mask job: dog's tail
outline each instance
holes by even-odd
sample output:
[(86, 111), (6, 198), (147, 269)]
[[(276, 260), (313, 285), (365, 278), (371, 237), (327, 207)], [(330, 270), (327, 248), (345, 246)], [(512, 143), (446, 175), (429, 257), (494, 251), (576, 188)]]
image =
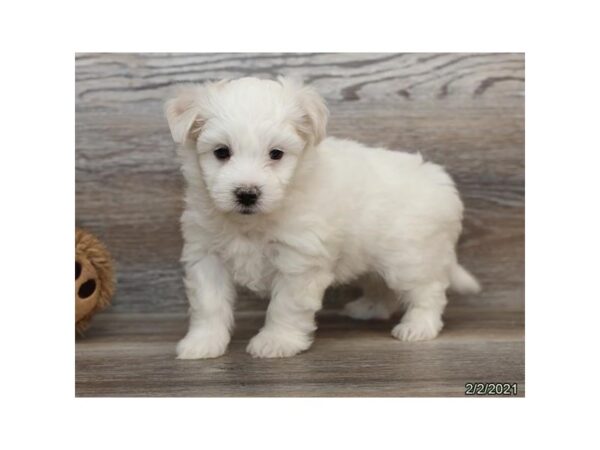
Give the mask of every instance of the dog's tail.
[(457, 263), (452, 268), (450, 274), (450, 288), (454, 291), (461, 294), (475, 294), (481, 291), (481, 286), (477, 279), (463, 267)]

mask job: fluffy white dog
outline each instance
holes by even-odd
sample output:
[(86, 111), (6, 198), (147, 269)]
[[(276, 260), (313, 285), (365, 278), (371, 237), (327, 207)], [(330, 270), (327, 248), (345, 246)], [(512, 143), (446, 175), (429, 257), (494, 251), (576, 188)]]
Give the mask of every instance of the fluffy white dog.
[(356, 142), (326, 136), (328, 111), (321, 96), (312, 88), (282, 77), (276, 81), (245, 78), (236, 80), (181, 87), (177, 96), (167, 102), (165, 111), (174, 141), (180, 144), (179, 154), (186, 183), (185, 210), (181, 219), (184, 242), (182, 260), (185, 266), (185, 284), (190, 306), (190, 330), (177, 346), (178, 357), (186, 359), (219, 357), (227, 350), (232, 327), (236, 283), (271, 297), (264, 327), (251, 340), (246, 350), (255, 357), (289, 357), (309, 348), (316, 328), (314, 314), (321, 308), (323, 293), (329, 285), (360, 279), (365, 296), (345, 306), (347, 315), (360, 319), (387, 318), (402, 305), (407, 309), (398, 325), (393, 328), (392, 336), (404, 341), (432, 339), (440, 332), (448, 287), (464, 293), (478, 291), (478, 282), (458, 264), (455, 249), (461, 229), (463, 206), (452, 180), (440, 166), (424, 161), (420, 155), (366, 147)]

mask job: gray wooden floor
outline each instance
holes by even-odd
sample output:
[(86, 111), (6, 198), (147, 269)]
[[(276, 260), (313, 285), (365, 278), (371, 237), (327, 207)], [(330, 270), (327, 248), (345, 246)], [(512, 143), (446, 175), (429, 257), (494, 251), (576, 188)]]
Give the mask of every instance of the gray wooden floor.
[(175, 343), (186, 331), (186, 317), (181, 314), (162, 314), (124, 313), (99, 315), (87, 336), (76, 343), (76, 396), (197, 396), (204, 397), (227, 396), (309, 396), (313, 397), (354, 396), (464, 396), (466, 382), (503, 382), (518, 383), (518, 396), (524, 396), (524, 315), (522, 311), (481, 307), (453, 307), (446, 313), (446, 328), (435, 341), (406, 343), (393, 339), (389, 333), (394, 322), (354, 321), (328, 310), (319, 316), (319, 328), (314, 345), (310, 350), (293, 358), (268, 360), (254, 359), (244, 352), (249, 339), (261, 326), (264, 315), (245, 311), (237, 315), (237, 326), (228, 353), (222, 357), (210, 360), (175, 360)]

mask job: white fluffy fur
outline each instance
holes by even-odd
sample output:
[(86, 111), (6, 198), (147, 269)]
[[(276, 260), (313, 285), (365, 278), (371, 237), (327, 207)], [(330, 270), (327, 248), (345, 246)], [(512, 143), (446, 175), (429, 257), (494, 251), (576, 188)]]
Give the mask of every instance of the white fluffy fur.
[[(463, 207), (453, 182), (442, 167), (426, 161), (419, 155), (366, 147), (353, 141), (325, 137), (328, 112), (323, 101), (314, 89), (283, 77), (275, 81), (246, 78), (238, 80), (182, 87), (176, 97), (166, 103), (166, 114), (174, 140), (180, 144), (179, 154), (186, 183), (185, 208), (182, 218), (184, 245), (185, 284), (190, 305), (190, 325), (188, 335), (177, 345), (178, 358), (208, 358), (223, 355), (231, 337), (236, 283), (271, 298), (264, 327), (250, 342), (246, 350), (255, 357), (290, 357), (310, 347), (315, 326), (314, 315), (321, 307), (323, 293), (329, 285), (360, 279), (364, 287), (364, 297), (347, 305), (346, 314), (359, 319), (387, 318), (403, 304), (407, 311), (391, 335), (402, 340), (433, 339), (440, 331), (448, 286), (465, 293), (479, 290), (478, 282), (458, 264), (454, 249), (461, 230)], [(260, 187), (262, 194), (256, 207), (244, 214), (233, 193), (237, 187)], [(233, 154), (228, 161), (218, 160), (212, 151), (225, 144)], [(281, 160), (271, 160), (268, 152), (275, 147), (285, 152)]]

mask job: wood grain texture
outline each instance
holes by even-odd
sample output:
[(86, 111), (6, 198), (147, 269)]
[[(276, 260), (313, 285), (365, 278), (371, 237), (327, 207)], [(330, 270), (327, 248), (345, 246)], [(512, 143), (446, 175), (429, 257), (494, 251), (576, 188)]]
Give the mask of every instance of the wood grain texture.
[(401, 397), (464, 396), (466, 382), (503, 382), (518, 383), (518, 396), (525, 396), (523, 311), (489, 308), (453, 307), (447, 312), (445, 329), (437, 339), (427, 342), (405, 343), (392, 338), (390, 334), (393, 322), (360, 322), (327, 313), (319, 314), (319, 328), (314, 345), (306, 352), (292, 358), (266, 360), (253, 358), (244, 352), (248, 341), (262, 325), (263, 315), (251, 312), (240, 313), (232, 342), (226, 355), (212, 360), (175, 360), (175, 343), (185, 334), (187, 323), (185, 316), (178, 314), (150, 314), (128, 313), (99, 315), (84, 339), (79, 339), (76, 345), (76, 395), (81, 397), (92, 396), (178, 396), (217, 397), (223, 396), (320, 397)]
[[(426, 158), (445, 165), (456, 180), (466, 205), (465, 230), (459, 252), (462, 262), (480, 278), (486, 290), (482, 297), (454, 299), (459, 304), (485, 304), (499, 307), (524, 308), (524, 54), (80, 54), (76, 58), (76, 224), (99, 235), (116, 258), (118, 287), (111, 312), (184, 312), (186, 304), (178, 261), (181, 245), (178, 220), (182, 205), (182, 182), (174, 156), (174, 147), (161, 108), (176, 83), (244, 76), (300, 75), (323, 94), (331, 111), (329, 134), (391, 148), (421, 151)], [(336, 308), (356, 292), (351, 288), (329, 291), (325, 305)], [(238, 311), (262, 309), (265, 305), (246, 293), (238, 304)]]

